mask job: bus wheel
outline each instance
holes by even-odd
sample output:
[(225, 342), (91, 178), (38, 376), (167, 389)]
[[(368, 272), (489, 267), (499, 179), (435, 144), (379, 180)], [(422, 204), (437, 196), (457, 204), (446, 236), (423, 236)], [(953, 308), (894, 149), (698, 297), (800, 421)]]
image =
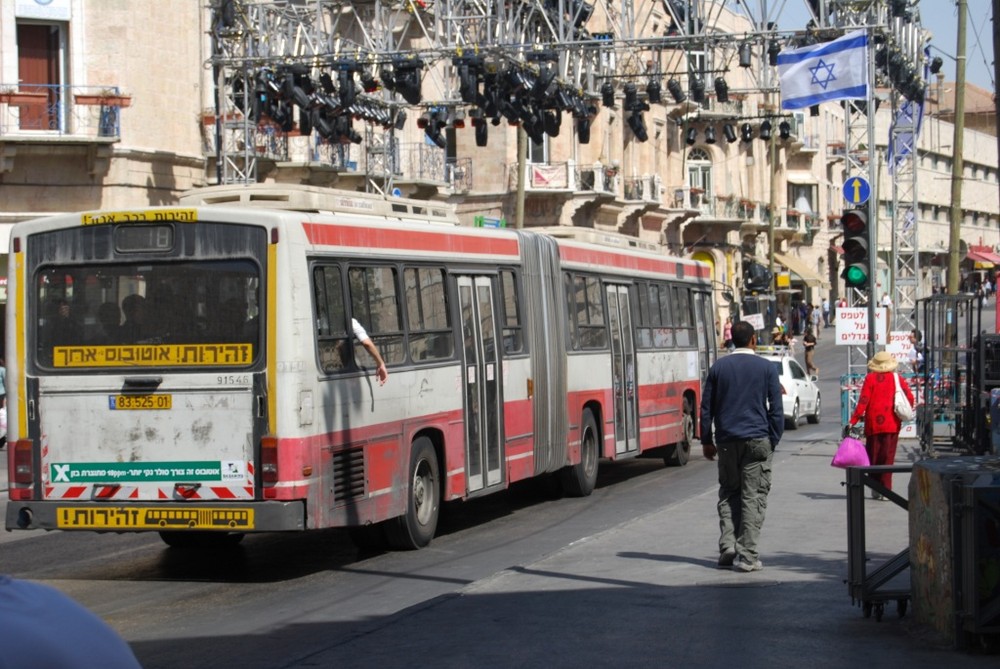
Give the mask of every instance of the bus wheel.
[(590, 495), (596, 486), (599, 454), (599, 434), (596, 421), (591, 411), (587, 408), (583, 415), (580, 440), (581, 444), (581, 462), (559, 470), (560, 482), (564, 492), (567, 496), (584, 497)]
[(695, 427), (694, 409), (690, 398), (685, 398), (683, 404), (683, 411), (681, 420), (682, 440), (668, 447), (669, 454), (663, 459), (667, 466), (683, 466), (689, 461), (692, 442), (694, 441)]
[(172, 548), (187, 549), (222, 549), (234, 547), (242, 541), (245, 535), (239, 532), (204, 532), (182, 531), (159, 531), (159, 535), (163, 542)]
[(439, 462), (433, 445), (429, 438), (422, 437), (413, 442), (409, 470), (410, 474), (407, 496), (407, 508), (405, 514), (386, 522), (385, 533), (390, 546), (397, 549), (410, 550), (427, 546), (434, 536), (439, 517), (441, 496)]

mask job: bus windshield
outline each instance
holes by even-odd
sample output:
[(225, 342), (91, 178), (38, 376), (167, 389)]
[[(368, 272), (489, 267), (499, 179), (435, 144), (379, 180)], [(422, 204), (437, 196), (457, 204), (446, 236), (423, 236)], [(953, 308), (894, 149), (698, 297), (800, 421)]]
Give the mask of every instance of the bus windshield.
[[(259, 313), (260, 267), (248, 259), (214, 260), (189, 260), (155, 263), (98, 263), (74, 266), (40, 267), (34, 277), (35, 363), (42, 369), (85, 367), (128, 367), (157, 366), (250, 366), (259, 354), (261, 336)], [(135, 353), (148, 346), (160, 347), (156, 355)], [(191, 353), (205, 347), (198, 355)]]

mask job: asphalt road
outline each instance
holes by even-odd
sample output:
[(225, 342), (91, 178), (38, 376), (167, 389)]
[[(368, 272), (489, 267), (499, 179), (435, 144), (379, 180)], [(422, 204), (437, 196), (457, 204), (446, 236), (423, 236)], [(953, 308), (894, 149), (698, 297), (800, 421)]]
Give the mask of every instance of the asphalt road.
[[(715, 491), (716, 466), (697, 455), (683, 468), (665, 468), (660, 460), (643, 459), (602, 466), (597, 491), (584, 499), (553, 499), (547, 486), (533, 481), (487, 498), (446, 506), (437, 538), (427, 550), (366, 555), (356, 549), (342, 530), (301, 534), (250, 536), (235, 550), (196, 554), (164, 546), (155, 534), (103, 535), (84, 533), (2, 533), (0, 568), (11, 576), (45, 582), (61, 589), (103, 617), (126, 638), (145, 667), (278, 667), (371, 665), (350, 653), (364, 639), (393, 638), (387, 629), (419, 626), (417, 647), (378, 642), (381, 666), (407, 666), (415, 662), (444, 662), (444, 666), (463, 666), (462, 656), (446, 657), (448, 640), (455, 627), (425, 625), (424, 620), (443, 601), (488, 585), (514, 565), (531, 566), (620, 528)], [(824, 410), (822, 422), (787, 432), (781, 450), (804, 449), (839, 436), (839, 378), (846, 364), (846, 352), (834, 346), (832, 336), (821, 337), (817, 355)], [(516, 597), (497, 607), (496, 616), (515, 618), (522, 603)], [(420, 637), (437, 649), (434, 657), (420, 657)], [(565, 657), (551, 666), (578, 666), (586, 657)], [(489, 644), (489, 631), (477, 628), (469, 633)], [(608, 666), (615, 650), (611, 647), (598, 665)], [(663, 535), (666, 542), (673, 532), (683, 534), (685, 528), (673, 528)], [(711, 541), (700, 541), (711, 558)], [(535, 666), (550, 666), (537, 656)], [(491, 666), (506, 666), (503, 657)]]

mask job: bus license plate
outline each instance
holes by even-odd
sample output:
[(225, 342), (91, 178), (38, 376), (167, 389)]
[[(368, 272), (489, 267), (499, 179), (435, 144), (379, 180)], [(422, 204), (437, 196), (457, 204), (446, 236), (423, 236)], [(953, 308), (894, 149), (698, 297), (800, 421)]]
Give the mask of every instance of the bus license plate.
[(172, 408), (172, 395), (167, 394), (130, 395), (113, 395), (109, 396), (109, 408), (113, 410), (168, 410)]

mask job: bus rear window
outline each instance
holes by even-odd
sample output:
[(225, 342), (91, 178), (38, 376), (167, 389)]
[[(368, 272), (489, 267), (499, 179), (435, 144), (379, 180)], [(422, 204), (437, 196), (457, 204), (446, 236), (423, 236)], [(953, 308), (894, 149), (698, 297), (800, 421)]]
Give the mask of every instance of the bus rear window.
[(99, 367), (248, 367), (258, 356), (261, 342), (260, 307), (260, 267), (248, 259), (101, 264), (40, 267), (33, 277), (33, 293), (36, 363), (43, 368), (60, 370)]

